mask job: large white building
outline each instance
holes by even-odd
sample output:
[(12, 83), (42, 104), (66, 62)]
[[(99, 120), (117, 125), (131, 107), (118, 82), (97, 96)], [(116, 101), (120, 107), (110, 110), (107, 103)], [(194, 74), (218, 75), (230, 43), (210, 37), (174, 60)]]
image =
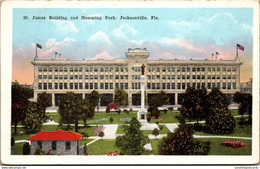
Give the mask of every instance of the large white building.
[(140, 87), (141, 65), (145, 64), (146, 88), (146, 92), (148, 96), (148, 100), (153, 95), (158, 93), (162, 90), (167, 93), (170, 98), (170, 105), (176, 105), (181, 104), (182, 96), (186, 89), (190, 87), (199, 88), (206, 87), (210, 92), (212, 87), (218, 87), (221, 91), (229, 96), (240, 90), (240, 67), (241, 63), (237, 57), (232, 60), (172, 60), (148, 60), (149, 52), (145, 49), (128, 49), (125, 59), (103, 60), (41, 60), (36, 57), (32, 63), (34, 66), (34, 101), (36, 101), (39, 94), (46, 92), (52, 97), (52, 105), (57, 106), (61, 97), (67, 92), (74, 92), (84, 99), (94, 90), (98, 91), (101, 96), (101, 106), (105, 106), (113, 101), (113, 96), (115, 89), (124, 89), (128, 95), (128, 106), (140, 105), (136, 98), (140, 95)]

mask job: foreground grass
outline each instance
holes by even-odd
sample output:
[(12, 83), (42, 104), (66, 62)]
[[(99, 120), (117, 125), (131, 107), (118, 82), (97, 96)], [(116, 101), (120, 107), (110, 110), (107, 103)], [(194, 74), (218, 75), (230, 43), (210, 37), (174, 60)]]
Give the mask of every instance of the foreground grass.
[(109, 152), (119, 151), (119, 147), (118, 149), (115, 145), (115, 140), (105, 140), (101, 139), (87, 146), (87, 153), (89, 153), (91, 155), (105, 155)]
[[(216, 135), (226, 136), (247, 137), (252, 137), (252, 125), (245, 125), (241, 126), (238, 124), (239, 118), (234, 119), (236, 120), (236, 125), (234, 129), (233, 133), (227, 134), (213, 134), (207, 133), (200, 131), (201, 132), (195, 131), (194, 130), (194, 134), (199, 135), (209, 135), (207, 136)], [(201, 124), (204, 126), (205, 126), (205, 124)]]
[[(181, 115), (179, 111), (169, 111), (166, 113), (165, 113), (161, 111), (160, 116), (161, 117), (163, 118), (161, 119), (150, 119), (152, 120), (148, 123), (158, 123), (156, 122), (161, 123), (178, 123), (179, 121), (178, 122), (178, 117), (180, 117), (180, 115)], [(147, 116), (148, 118), (148, 116), (152, 117), (150, 113), (148, 113)]]
[[(209, 155), (251, 155), (252, 153), (252, 141), (250, 140), (235, 139), (231, 139), (211, 138), (199, 138), (195, 140), (199, 140), (204, 142), (209, 141), (211, 142), (210, 147), (211, 147), (210, 150)], [(239, 148), (225, 147), (221, 145), (222, 141), (224, 141), (225, 140), (230, 140), (241, 141), (245, 143), (246, 145), (245, 147)]]
[(23, 145), (26, 143), (24, 142), (22, 143), (15, 143), (15, 144), (12, 148), (12, 155), (23, 155)]
[[(252, 153), (252, 142), (251, 140), (233, 139), (212, 138), (197, 138), (194, 140), (198, 140), (204, 142), (211, 142), (210, 147), (210, 151), (208, 155), (251, 155)], [(241, 141), (245, 143), (246, 145), (245, 147), (239, 148), (225, 147), (221, 145), (222, 141), (224, 141), (225, 140), (230, 140)], [(160, 139), (152, 139), (150, 141), (153, 151), (153, 155), (159, 155), (159, 146), (162, 140)]]

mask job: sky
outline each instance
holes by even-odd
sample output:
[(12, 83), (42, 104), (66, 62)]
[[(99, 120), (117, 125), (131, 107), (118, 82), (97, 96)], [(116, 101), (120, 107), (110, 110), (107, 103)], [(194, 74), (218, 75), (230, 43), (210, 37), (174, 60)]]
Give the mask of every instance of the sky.
[[(253, 33), (253, 9), (249, 8), (102, 8), (22, 8), (15, 8), (13, 11), (13, 45), (12, 80), (24, 84), (32, 84), (34, 72), (32, 62), (35, 56), (36, 43), (40, 44), (43, 48), (37, 50), (40, 59), (53, 59), (56, 52), (62, 55), (57, 59), (70, 59), (75, 60), (84, 58), (90, 60), (124, 58), (128, 48), (146, 48), (150, 54), (149, 60), (161, 59), (170, 60), (176, 59), (183, 60), (198, 60), (211, 59), (212, 53), (219, 53), (218, 59), (234, 60), (236, 53), (236, 44), (244, 45), (245, 51), (238, 50), (239, 59), (243, 63), (241, 67), (241, 82), (247, 82), (252, 76)], [(147, 20), (123, 20), (119, 18), (123, 16), (137, 17), (142, 16), (147, 17)], [(81, 16), (94, 16), (101, 17), (101, 20), (81, 20)], [(67, 17), (67, 20), (50, 20), (48, 16)], [(33, 16), (45, 17), (45, 20), (34, 20)], [(105, 16), (114, 16), (117, 20), (106, 20)], [(158, 20), (152, 20), (150, 16), (156, 16)], [(78, 20), (70, 18), (78, 16)], [(22, 19), (26, 16), (30, 19)]]

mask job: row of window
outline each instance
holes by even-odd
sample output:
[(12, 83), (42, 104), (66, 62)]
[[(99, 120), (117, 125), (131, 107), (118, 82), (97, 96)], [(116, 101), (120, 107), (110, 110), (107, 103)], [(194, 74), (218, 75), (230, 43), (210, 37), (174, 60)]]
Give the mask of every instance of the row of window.
[[(71, 142), (70, 141), (66, 141), (65, 144), (65, 150), (70, 150), (71, 148)], [(51, 142), (52, 150), (57, 150), (57, 142), (56, 141), (53, 141)], [(37, 146), (38, 146), (41, 151), (42, 149), (42, 141), (37, 141)]]
[[(221, 83), (217, 82), (219, 83), (176, 83), (147, 83), (147, 88), (150, 89), (182, 89), (184, 90), (190, 87), (197, 88), (197, 89), (204, 88), (210, 89), (216, 87), (220, 89), (221, 89)], [(232, 84), (232, 89), (236, 89), (236, 83), (227, 83), (222, 83), (222, 89), (231, 89), (231, 84)], [(175, 85), (177, 84), (177, 86)], [(207, 86), (205, 85), (207, 84)]]
[[(205, 67), (177, 67), (177, 72), (192, 72), (190, 71), (195, 72), (204, 72), (206, 69)], [(159, 67), (148, 67), (148, 72), (160, 72), (161, 69), (162, 71), (163, 72), (175, 72), (175, 67), (163, 67), (162, 69)], [(231, 72), (231, 71), (235, 72), (236, 71), (236, 67), (224, 67), (223, 66), (222, 71), (227, 72), (225, 71)], [(218, 71), (218, 72), (222, 69), (219, 67), (207, 67), (207, 70), (209, 72), (214, 71), (212, 72)]]
[[(115, 72), (128, 72), (128, 68), (126, 67), (114, 67), (116, 68), (110, 67), (99, 67), (101, 68), (97, 67), (86, 67), (85, 70), (85, 72), (99, 72), (97, 71), (104, 72), (113, 72), (115, 69)], [(57, 72), (82, 72), (83, 70), (83, 68), (81, 67), (54, 67), (54, 71)], [(38, 67), (38, 71), (41, 72), (51, 72), (53, 71), (53, 67)], [(134, 68), (133, 66), (133, 70), (135, 70)]]
[[(48, 90), (54, 89), (58, 89), (62, 90), (73, 89), (77, 90), (78, 89), (112, 89), (114, 88), (113, 83), (100, 83), (99, 87), (98, 84), (99, 83), (85, 83), (85, 86), (83, 86), (83, 83), (54, 83), (54, 87), (52, 83), (38, 83), (38, 89), (41, 90), (45, 90), (50, 89)], [(115, 89), (128, 89), (128, 83), (115, 83)]]
[[(190, 78), (195, 79), (205, 79), (205, 75), (177, 75), (177, 79), (192, 79)], [(219, 75), (209, 75), (208, 74), (207, 79), (221, 79), (221, 76)], [(160, 75), (148, 75), (147, 78), (148, 76), (148, 80), (154, 79), (158, 79), (158, 80), (160, 79)], [(175, 79), (175, 75), (162, 75), (162, 79)], [(231, 79), (231, 75), (222, 75), (222, 79)], [(236, 79), (236, 75), (232, 75), (232, 79)]]
[[(54, 80), (55, 79), (83, 79), (83, 75), (68, 75), (70, 76), (66, 75), (54, 75)], [(114, 76), (112, 75), (99, 75), (101, 76), (95, 75), (85, 75), (85, 79), (98, 79), (99, 76), (99, 79), (114, 79)], [(52, 75), (38, 75), (38, 79), (52, 79), (53, 77)], [(115, 79), (128, 79), (128, 75), (115, 75)]]
[[(216, 82), (218, 83), (177, 83), (176, 82), (177, 86), (173, 83), (147, 83), (147, 89), (186, 89), (190, 87), (197, 88), (206, 88), (210, 89), (214, 87), (221, 88), (221, 82)], [(98, 86), (98, 83), (85, 83), (85, 86), (83, 86), (83, 83), (69, 83), (69, 87), (67, 83), (55, 83), (54, 85), (54, 89), (66, 90), (67, 89), (113, 89), (113, 83), (100, 83), (100, 86)], [(42, 89), (45, 90), (49, 89), (53, 89), (52, 83), (39, 83), (38, 85), (38, 89)], [(115, 83), (115, 89), (128, 89), (128, 83)], [(222, 88), (223, 89), (231, 89), (231, 84), (233, 85), (232, 89), (236, 89), (236, 83), (222, 83)], [(140, 89), (140, 83), (132, 83), (132, 89)]]
[[(148, 67), (148, 72), (158, 72), (162, 71), (163, 72), (175, 72), (175, 68), (176, 68), (177, 72), (191, 72), (189, 71), (196, 72), (200, 72), (201, 70), (203, 73), (206, 69), (205, 67), (176, 67), (178, 68), (175, 67)], [(115, 72), (128, 72), (128, 67), (86, 67), (85, 70), (85, 72), (99, 72), (97, 71), (104, 72), (113, 72), (115, 69)], [(83, 67), (54, 67), (54, 71), (57, 72), (81, 72), (83, 71)], [(41, 72), (51, 72), (53, 71), (53, 67), (38, 67), (38, 71)], [(227, 72), (225, 71), (231, 72), (231, 71), (235, 72), (236, 71), (236, 67), (224, 67), (223, 66), (222, 71)], [(209, 72), (214, 71), (212, 72), (218, 71), (218, 72), (222, 69), (219, 67), (207, 67), (207, 70)], [(140, 72), (142, 68), (138, 67), (132, 67), (132, 71), (135, 72)]]
[[(205, 75), (177, 75), (177, 79), (205, 79)], [(114, 75), (101, 75), (100, 74), (99, 79), (103, 80), (104, 79), (113, 79), (114, 77)], [(52, 79), (53, 77), (52, 75), (38, 75), (38, 79)], [(54, 75), (54, 80), (55, 79), (68, 79), (68, 75)], [(160, 79), (161, 75), (148, 75), (148, 80), (155, 79), (161, 80)], [(222, 79), (236, 79), (236, 75), (222, 75)], [(83, 79), (83, 75), (71, 75), (70, 74), (69, 79)], [(221, 79), (221, 76), (219, 75), (207, 75), (207, 79)], [(98, 79), (98, 75), (85, 75), (85, 79)], [(115, 75), (115, 79), (128, 79), (128, 75)], [(162, 75), (162, 79), (175, 79), (175, 75)], [(132, 75), (132, 79), (140, 79), (140, 75)]]

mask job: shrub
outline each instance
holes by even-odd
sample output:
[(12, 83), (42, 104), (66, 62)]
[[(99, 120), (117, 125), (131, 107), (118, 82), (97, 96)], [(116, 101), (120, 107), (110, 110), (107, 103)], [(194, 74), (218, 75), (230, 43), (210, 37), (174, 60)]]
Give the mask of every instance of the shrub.
[(99, 134), (99, 137), (103, 138), (104, 136), (104, 132), (102, 130)]
[(159, 130), (156, 128), (155, 128), (152, 133), (155, 137), (158, 135), (159, 135)]
[(202, 129), (202, 125), (198, 123), (195, 123), (193, 126), (194, 130), (197, 131), (201, 131)]
[(169, 107), (168, 109), (169, 111), (173, 111), (174, 108), (173, 107)]
[(117, 113), (120, 114), (121, 113), (121, 109), (118, 109)]
[(231, 113), (227, 110), (223, 112), (219, 112), (217, 108), (215, 113), (211, 113), (206, 120), (205, 126), (207, 130), (209, 133), (218, 134), (227, 134), (232, 133), (235, 127), (235, 120)]
[(210, 142), (200, 142), (198, 141), (194, 143), (194, 155), (208, 155), (208, 154), (210, 150)]
[(151, 117), (147, 117), (147, 121), (150, 122), (151, 121)]
[(29, 155), (30, 153), (30, 147), (29, 143), (25, 143), (23, 146), (23, 155)]
[(166, 114), (168, 110), (166, 109), (165, 109), (162, 111)]
[(159, 126), (159, 129), (162, 130), (163, 130), (163, 126)]
[(157, 120), (156, 122), (157, 126), (159, 123)]
[(106, 113), (110, 113), (110, 109), (107, 105), (106, 112)]
[(126, 113), (129, 111), (126, 109), (122, 110)]
[(131, 112), (134, 110), (131, 108), (130, 111)]
[(114, 121), (113, 117), (110, 117), (109, 121), (112, 123)]

